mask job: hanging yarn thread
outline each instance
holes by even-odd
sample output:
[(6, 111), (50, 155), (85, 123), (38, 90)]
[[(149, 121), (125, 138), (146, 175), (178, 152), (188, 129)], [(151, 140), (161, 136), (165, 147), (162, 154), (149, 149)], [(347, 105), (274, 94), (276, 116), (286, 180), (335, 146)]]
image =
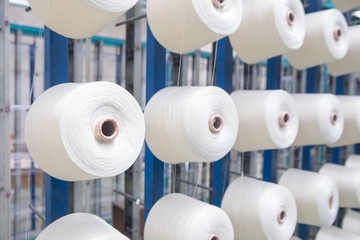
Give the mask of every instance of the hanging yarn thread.
[(330, 9), (308, 14), (305, 16), (306, 22), (306, 36), (303, 45), (298, 50), (292, 51), (286, 54), (287, 59), (289, 60), (292, 66), (297, 69), (304, 69), (343, 58), (346, 54), (349, 48), (348, 27), (346, 20), (342, 13), (336, 9)]
[(296, 201), (298, 213), (298, 218), (296, 222), (310, 225), (323, 226), (329, 226), (333, 224), (337, 215), (339, 203), (339, 195), (337, 186), (335, 182), (331, 177), (308, 171), (296, 169), (289, 169), (284, 172), (279, 181), (279, 184), (287, 188), (293, 195)]
[(345, 166), (351, 168), (355, 169), (359, 169), (360, 171), (360, 155), (350, 155), (347, 159), (345, 163)]
[(355, 25), (357, 26), (353, 26), (349, 27), (349, 33), (348, 31), (349, 39), (349, 49), (347, 53), (343, 59), (336, 61), (328, 63), (327, 62), (327, 67), (330, 74), (334, 76), (338, 76), (347, 74), (360, 71), (360, 45), (359, 41), (360, 35), (360, 25)]
[(343, 133), (340, 139), (336, 142), (332, 144), (329, 144), (330, 147), (335, 147), (353, 144), (358, 143), (360, 142), (360, 97), (356, 96), (337, 96), (341, 103), (342, 108), (344, 113), (344, 128)]
[(341, 165), (331, 164), (325, 164), (320, 168), (319, 173), (333, 177), (338, 187), (339, 193), (339, 207), (360, 207), (360, 170), (356, 169), (352, 169)]
[(150, 211), (145, 224), (144, 235), (144, 240), (217, 240), (234, 240), (234, 231), (230, 219), (223, 210), (217, 207), (200, 201), (179, 193), (175, 193), (164, 196), (156, 202)]
[(351, 232), (360, 236), (360, 227), (359, 229), (360, 223), (360, 213), (356, 211), (350, 210), (348, 210), (343, 219), (342, 224), (342, 229), (346, 231)]
[(173, 52), (182, 54), (191, 52), (207, 44), (220, 39), (236, 31), (241, 23), (242, 15), (242, 0), (154, 0), (147, 0), (147, 17), (150, 28), (155, 37), (164, 47)]
[(235, 106), (230, 96), (223, 90), (217, 87), (170, 87), (161, 90), (154, 95), (148, 103), (145, 110), (146, 132), (146, 141), (150, 149), (156, 157), (165, 162), (170, 163), (193, 162), (210, 162), (218, 160), (223, 157), (230, 151), (234, 144), (236, 138), (238, 126), (238, 121)]
[(46, 172), (52, 176), (62, 180), (73, 181), (115, 176), (127, 170), (136, 160), (143, 146), (145, 131), (145, 125), (142, 110), (132, 95), (123, 88), (115, 84), (107, 82), (95, 82), (91, 83), (70, 83), (58, 85), (47, 90), (37, 99), (31, 107), (26, 119), (25, 130), (25, 138), (28, 149), (35, 162)]
[(305, 16), (304, 9), (300, 0), (279, 0), (275, 1), (259, 0), (243, 0), (243, 17), (242, 22), (238, 30), (230, 36), (231, 44), (239, 57), (244, 61), (251, 64), (294, 50), (300, 48), (303, 43), (305, 36)]
[(130, 240), (107, 223), (101, 218), (95, 215), (87, 213), (74, 213), (65, 216), (55, 221), (45, 228), (38, 236), (35, 240), (102, 240)]
[(224, 195), (221, 207), (227, 213), (230, 218), (234, 228), (235, 240), (286, 240), (290, 239), (294, 232), (296, 225), (297, 212), (295, 200), (290, 192), (286, 188), (282, 186), (245, 177), (241, 177), (234, 180), (227, 189)]
[(294, 102), (290, 94), (282, 90), (256, 91), (240, 90), (232, 93), (231, 95), (236, 107), (239, 120), (238, 125), (238, 133), (234, 148), (239, 151), (248, 151), (268, 149), (285, 148), (292, 144), (298, 132), (298, 113)]
[(316, 236), (315, 240), (360, 240), (360, 236), (333, 226), (329, 227), (325, 227), (320, 229)]
[(330, 144), (339, 140), (343, 132), (344, 126), (344, 116), (340, 101), (335, 95), (329, 94), (292, 94), (299, 112), (299, 129), (298, 134), (294, 142), (294, 146), (325, 144)]
[(139, 0), (124, 0), (120, 1), (116, 0), (42, 0), (29, 0), (29, 4), (36, 15), (47, 27), (60, 34), (70, 38), (78, 39), (90, 37), (101, 31), (107, 25), (123, 14), (135, 5)]

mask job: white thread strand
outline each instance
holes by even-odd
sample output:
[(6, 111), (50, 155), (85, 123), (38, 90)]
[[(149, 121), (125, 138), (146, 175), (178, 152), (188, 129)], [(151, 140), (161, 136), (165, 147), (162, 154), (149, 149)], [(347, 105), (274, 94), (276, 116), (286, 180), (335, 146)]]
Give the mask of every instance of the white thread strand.
[(319, 171), (319, 173), (333, 177), (338, 187), (339, 193), (339, 207), (347, 207), (356, 208), (360, 207), (360, 170), (356, 169), (349, 168), (341, 165), (331, 164), (324, 164)]
[(156, 157), (165, 162), (170, 163), (193, 162), (212, 162), (218, 160), (226, 155), (231, 149), (235, 141), (237, 132), (237, 116), (235, 107), (229, 95), (223, 90), (217, 87), (170, 87), (161, 90), (152, 97), (148, 103), (145, 110), (146, 130), (146, 140), (150, 149)]
[[(221, 38), (236, 31), (241, 22), (242, 16), (242, 0), (224, 0), (224, 7), (218, 8), (214, 6), (213, 1), (209, 0), (147, 0), (147, 14), (149, 25), (155, 37), (164, 47), (173, 52), (178, 53), (189, 53), (203, 46), (216, 40), (219, 34)], [(184, 15), (186, 18), (186, 24), (183, 25)], [(184, 38), (183, 43), (178, 40)]]
[(306, 15), (306, 34), (304, 43), (298, 50), (292, 51), (286, 54), (286, 56), (295, 69), (304, 69), (343, 58), (346, 54), (349, 46), (348, 31), (348, 26), (345, 18), (339, 10), (335, 9), (330, 9), (312, 13)]
[(286, 188), (282, 186), (253, 179), (246, 177), (241, 177), (234, 180), (227, 189), (223, 198), (221, 208), (224, 209), (230, 218), (234, 228), (235, 240), (249, 239), (254, 240), (286, 240), (290, 239), (294, 232), (296, 225), (297, 212), (295, 200), (291, 194)]
[[(232, 92), (231, 96), (236, 106), (239, 120), (238, 125), (239, 130), (234, 148), (239, 151), (248, 151), (269, 149), (286, 148), (292, 144), (297, 134), (298, 128), (298, 115), (295, 104), (291, 96), (286, 91), (280, 90), (261, 91), (243, 90)], [(282, 127), (280, 124), (279, 119), (282, 121), (286, 121)]]
[(335, 147), (353, 144), (358, 143), (360, 142), (360, 97), (356, 96), (337, 96), (341, 103), (342, 108), (344, 113), (344, 129), (343, 133), (341, 137), (336, 143), (330, 144), (328, 145), (331, 147)]
[(144, 240), (215, 240), (234, 240), (234, 231), (230, 219), (222, 209), (178, 193), (163, 196), (151, 209), (145, 224), (144, 235)]
[(298, 213), (298, 218), (297, 222), (310, 225), (323, 226), (328, 226), (332, 225), (336, 218), (339, 205), (339, 195), (337, 186), (335, 182), (331, 177), (308, 171), (296, 169), (289, 169), (284, 172), (279, 181), (279, 184), (287, 188), (293, 195), (296, 201)]
[(130, 240), (107, 223), (102, 219), (98, 216), (86, 213), (74, 213), (63, 217), (59, 219), (52, 223), (43, 230), (35, 240), (99, 240)]
[(330, 144), (339, 140), (343, 132), (344, 126), (344, 116), (340, 101), (335, 95), (329, 94), (292, 94), (299, 112), (299, 129), (298, 134), (294, 142), (294, 146), (312, 145), (321, 144)]
[[(301, 0), (279, 0), (275, 1), (259, 0), (243, 0), (243, 19), (241, 24), (237, 31), (230, 36), (231, 43), (238, 56), (247, 63), (253, 64), (260, 61), (300, 48), (305, 38), (305, 15)], [(289, 14), (291, 14), (292, 21), (289, 23), (290, 19)]]
[(349, 27), (349, 49), (347, 53), (343, 59), (336, 61), (331, 62), (327, 64), (328, 71), (329, 71), (331, 75), (336, 76), (344, 75), (346, 74), (360, 71), (360, 44), (359, 40), (360, 36), (360, 25), (356, 25), (354, 26)]
[(315, 240), (360, 240), (360, 236), (346, 231), (336, 227), (332, 226), (330, 227), (325, 227), (320, 229), (316, 236)]
[(124, 0), (120, 1), (110, 0), (62, 0), (60, 1), (56, 0), (29, 0), (29, 3), (36, 16), (48, 27), (54, 31), (69, 38), (80, 39), (90, 37), (101, 31), (107, 25), (123, 14), (137, 3), (139, 0)]
[(35, 162), (46, 172), (54, 177), (64, 180), (71, 181), (94, 179), (94, 178), (115, 176), (125, 171), (135, 162), (142, 148), (145, 132), (145, 125), (142, 110), (131, 94), (121, 87), (115, 84), (107, 82), (95, 82), (93, 83), (70, 83), (58, 85), (47, 90), (32, 105), (26, 119), (25, 130), (25, 136), (27, 147)]
[(359, 229), (360, 223), (360, 213), (356, 211), (350, 210), (348, 210), (343, 219), (342, 224), (342, 229), (346, 231), (351, 232), (360, 236), (360, 227)]
[(345, 166), (353, 169), (359, 169), (360, 171), (360, 155), (351, 155), (346, 159)]

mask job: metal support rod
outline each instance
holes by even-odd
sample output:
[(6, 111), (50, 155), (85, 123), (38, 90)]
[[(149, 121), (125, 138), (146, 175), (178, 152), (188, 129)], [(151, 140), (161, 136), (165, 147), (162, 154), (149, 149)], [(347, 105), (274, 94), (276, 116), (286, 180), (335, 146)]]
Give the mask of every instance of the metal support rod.
[[(74, 39), (72, 43), (73, 43), (72, 53), (69, 57), (69, 68), (68, 72), (69, 82), (71, 78), (74, 83), (79, 83), (86, 82), (83, 76), (83, 71), (84, 67), (83, 63), (84, 53), (84, 43), (82, 39)], [(69, 202), (69, 213), (82, 212), (86, 212), (84, 201), (84, 181), (76, 181), (74, 182), (69, 182), (68, 192)]]
[(10, 240), (11, 224), (10, 209), (11, 203), (10, 199), (11, 195), (10, 174), (10, 118), (9, 114), (10, 108), (10, 95), (9, 68), (10, 70), (9, 61), (9, 44), (10, 26), (8, 17), (9, 1), (0, 1), (0, 214), (0, 239), (5, 240)]
[[(30, 45), (30, 77), (30, 104), (32, 104), (34, 100), (34, 84), (35, 64), (35, 53), (36, 47), (35, 43), (32, 45)], [(33, 159), (31, 157), (30, 176), (30, 184), (31, 188), (30, 191), (31, 199), (31, 203), (34, 207), (36, 204), (36, 184), (35, 173), (36, 175), (35, 168), (35, 164)], [(35, 213), (31, 213), (31, 229), (34, 230), (36, 229)]]
[(46, 220), (46, 219), (45, 215), (40, 212), (34, 205), (30, 204), (29, 203), (29, 207), (35, 215), (37, 215), (44, 223)]
[(100, 41), (96, 43), (97, 62), (96, 73), (96, 81), (101, 81), (103, 78), (104, 54), (104, 42), (102, 41)]
[[(358, 75), (357, 84), (357, 92), (356, 90), (357, 95), (360, 95), (360, 74)], [(354, 149), (354, 153), (356, 154), (360, 154), (360, 144), (355, 144)]]
[(120, 65), (121, 67), (121, 46), (118, 46), (116, 50), (116, 80), (116, 84), (121, 85), (121, 79), (120, 75), (121, 71)]
[[(346, 83), (348, 82), (349, 78), (348, 74), (347, 76), (343, 76), (339, 77), (336, 78), (336, 83), (335, 94), (338, 95), (343, 95), (347, 94), (347, 87)], [(343, 164), (344, 148), (345, 147), (337, 147), (335, 148), (331, 148), (331, 162), (337, 164)]]
[[(228, 36), (218, 41), (216, 61), (216, 73), (215, 77), (216, 85), (217, 86), (223, 89), (230, 94), (232, 91), (233, 64), (233, 50), (231, 46)], [(230, 154), (227, 154), (226, 156), (212, 164), (212, 186), (213, 190), (212, 195), (212, 204), (216, 206), (220, 207), (223, 195), (226, 189), (229, 184), (230, 178)]]
[[(14, 207), (14, 220), (13, 228), (14, 240), (20, 240), (20, 225), (18, 221), (19, 213), (20, 213), (21, 177), (22, 173), (21, 168), (21, 158), (18, 154), (14, 155)], [(22, 81), (22, 58), (21, 47), (22, 30), (15, 30), (15, 42), (14, 40), (15, 47), (14, 51), (15, 57), (15, 105), (21, 105), (22, 103), (23, 92), (22, 89), (23, 84)], [(18, 109), (14, 111), (15, 123), (14, 138), (18, 140), (22, 139), (22, 135), (23, 111)], [(14, 144), (15, 148), (15, 153), (22, 152), (22, 142), (17, 142)]]
[[(166, 52), (164, 48), (157, 42), (150, 29), (147, 25), (147, 61), (146, 84), (146, 101), (148, 102), (150, 99), (156, 92), (165, 87), (166, 75), (166, 67), (165, 56)], [(147, 217), (150, 210), (157, 200), (163, 196), (164, 177), (164, 163), (157, 159), (151, 152), (146, 144), (145, 157), (145, 209), (144, 216), (145, 222)]]
[[(282, 58), (283, 57), (280, 56), (269, 59), (267, 63), (267, 87), (266, 85), (267, 90), (271, 90), (280, 89), (281, 79), (282, 62)], [(276, 182), (277, 178), (278, 151), (274, 150), (266, 150), (264, 151), (264, 155), (263, 180), (265, 181), (272, 182)]]
[[(142, 77), (141, 64), (142, 66), (142, 50), (141, 43), (142, 21), (129, 21), (126, 27), (126, 80), (127, 78), (126, 88), (134, 97), (140, 106), (144, 97), (142, 91), (142, 84), (146, 81)], [(140, 207), (128, 199), (125, 199), (125, 206), (124, 210), (125, 220), (125, 235), (133, 240), (140, 240)], [(139, 156), (133, 165), (125, 173), (125, 193), (136, 198), (140, 198), (141, 181), (143, 161), (143, 155), (139, 155)], [(131, 19), (142, 12), (142, 4), (139, 2), (135, 7), (128, 11), (126, 15), (127, 19)]]
[(197, 50), (193, 57), (193, 85), (198, 86), (200, 85), (200, 63), (201, 57), (200, 50)]
[[(47, 89), (58, 84), (64, 83), (68, 82), (68, 39), (50, 30), (49, 28), (45, 27), (45, 34), (44, 32), (45, 42), (45, 89)], [(45, 191), (46, 219), (46, 225), (48, 225), (59, 218), (68, 214), (68, 182), (67, 182), (54, 178), (47, 174), (45, 174)]]
[(185, 183), (190, 185), (195, 186), (199, 188), (201, 188), (207, 190), (211, 192), (213, 191), (213, 188), (209, 187), (199, 184), (193, 182), (178, 178), (176, 178), (177, 181)]
[(73, 72), (73, 76), (74, 82), (85, 82), (83, 76), (83, 65), (84, 47), (84, 43), (82, 39), (74, 39), (73, 54), (73, 67), (74, 71)]
[(130, 200), (134, 202), (138, 205), (144, 206), (144, 203), (140, 201), (142, 200), (138, 199), (140, 198), (136, 198), (126, 193), (116, 189), (113, 191), (117, 194), (121, 195)]
[(137, 16), (130, 18), (129, 18), (126, 20), (115, 24), (116, 27), (126, 24), (134, 22), (141, 19), (146, 18), (147, 15), (146, 14), (142, 14), (144, 15)]
[(95, 199), (93, 207), (94, 207), (94, 211), (97, 216), (101, 216), (102, 214), (102, 179), (96, 179), (93, 181), (94, 185), (94, 199)]
[(242, 174), (238, 172), (232, 171), (230, 171), (230, 175), (231, 174), (238, 176), (242, 176)]

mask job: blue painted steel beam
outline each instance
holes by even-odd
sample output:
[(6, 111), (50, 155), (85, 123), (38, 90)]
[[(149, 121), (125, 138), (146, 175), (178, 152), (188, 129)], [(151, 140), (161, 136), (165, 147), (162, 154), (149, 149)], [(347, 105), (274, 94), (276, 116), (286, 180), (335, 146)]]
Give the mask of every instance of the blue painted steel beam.
[[(47, 89), (58, 84), (64, 83), (68, 82), (68, 39), (54, 32), (47, 28), (45, 28), (45, 35), (44, 33), (45, 41), (45, 89)], [(45, 173), (45, 194), (46, 216), (46, 225), (47, 225), (59, 218), (68, 214), (68, 182), (63, 181), (52, 177)]]
[[(356, 144), (355, 146), (355, 150), (354, 148), (355, 151), (355, 154), (360, 154), (360, 144)], [(357, 95), (360, 95), (360, 81), (357, 81)], [(360, 74), (359, 77), (360, 79)]]
[[(280, 56), (269, 59), (267, 63), (267, 90), (271, 90), (280, 89), (281, 82), (282, 58), (283, 57)], [(278, 152), (275, 150), (265, 150), (264, 153), (263, 180), (265, 181), (272, 182), (276, 182), (277, 174), (277, 164)]]
[[(233, 50), (230, 43), (228, 37), (227, 37), (218, 41), (216, 61), (216, 77), (215, 75), (216, 82), (216, 86), (220, 87), (230, 94), (232, 91), (233, 64)], [(230, 154), (227, 154), (225, 157), (213, 163), (213, 181), (212, 204), (216, 206), (220, 207), (222, 199), (224, 192), (229, 184), (230, 176)]]
[(302, 156), (302, 168), (303, 170), (314, 171), (314, 160), (312, 156), (311, 155), (311, 149), (315, 147), (313, 146), (305, 146), (303, 147)]
[[(35, 60), (35, 49), (36, 49), (35, 45), (30, 45), (30, 50), (29, 48), (30, 56), (30, 93), (31, 91), (30, 98), (30, 104), (32, 104), (34, 100), (34, 80)], [(31, 203), (34, 207), (36, 203), (36, 199), (35, 188), (36, 188), (35, 183), (36, 185), (35, 178), (35, 164), (33, 159), (31, 157), (30, 176), (30, 184), (31, 188), (30, 191), (31, 199)], [(34, 230), (36, 229), (35, 213), (32, 210), (31, 217), (31, 229)]]
[(322, 0), (309, 0), (309, 7), (308, 11), (309, 13), (319, 11), (322, 9)]
[(120, 54), (116, 54), (116, 82), (119, 86), (120, 84), (120, 75), (121, 69), (120, 71), (121, 67), (120, 69), (121, 59), (121, 52)]
[[(153, 95), (158, 91), (166, 86), (166, 63), (165, 59), (166, 51), (156, 40), (153, 35), (148, 25), (147, 27), (147, 61), (146, 65), (147, 69), (146, 74), (146, 101), (148, 102)], [(164, 164), (153, 155), (146, 144), (145, 155), (145, 211), (144, 216), (145, 222), (147, 217), (150, 210), (157, 200), (162, 197), (164, 193), (163, 189), (164, 183)]]
[[(346, 92), (346, 88), (347, 76), (336, 77), (336, 85), (335, 94), (338, 95), (345, 95), (347, 91)], [(331, 151), (331, 162), (337, 164), (343, 164), (342, 161), (344, 147), (338, 147), (336, 148), (332, 148)]]

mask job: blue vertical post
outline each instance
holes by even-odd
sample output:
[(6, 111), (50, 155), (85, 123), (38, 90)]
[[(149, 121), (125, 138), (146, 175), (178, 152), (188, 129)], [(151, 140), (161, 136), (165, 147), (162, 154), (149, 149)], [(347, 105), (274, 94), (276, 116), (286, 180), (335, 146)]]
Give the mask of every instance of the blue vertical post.
[[(336, 78), (336, 85), (335, 94), (338, 95), (345, 95), (347, 91), (346, 92), (346, 87), (347, 77), (345, 76), (341, 76)], [(337, 147), (331, 149), (331, 162), (337, 164), (342, 164), (343, 151), (343, 147)]]
[[(68, 39), (56, 33), (45, 27), (45, 31), (44, 35), (45, 41), (45, 89), (47, 89), (58, 84), (64, 83), (68, 82)], [(48, 225), (59, 218), (68, 214), (68, 182), (54, 178), (47, 174), (45, 174), (45, 193), (46, 215), (46, 225)]]
[[(280, 89), (281, 79), (282, 62), (282, 58), (281, 56), (277, 56), (268, 60), (267, 65), (267, 90), (271, 90)], [(265, 181), (272, 182), (276, 182), (277, 174), (277, 162), (278, 152), (275, 150), (265, 150), (264, 153), (263, 180)]]
[[(233, 62), (233, 51), (228, 37), (227, 37), (218, 41), (216, 61), (216, 86), (220, 87), (230, 94), (232, 91)], [(222, 199), (224, 192), (229, 184), (230, 176), (230, 154), (227, 154), (225, 157), (213, 163), (213, 181), (212, 204), (216, 206), (220, 207)]]
[(119, 86), (120, 84), (120, 77), (121, 75), (120, 73), (121, 69), (120, 71), (121, 67), (120, 69), (121, 55), (122, 53), (118, 54), (116, 54), (116, 82)]
[[(321, 67), (318, 66), (307, 69), (306, 74), (307, 74), (306, 85), (306, 93), (318, 93), (319, 91), (320, 72), (320, 68)], [(313, 146), (304, 146), (302, 150), (302, 169), (304, 170), (313, 171), (314, 167), (314, 160), (311, 156), (311, 149), (315, 148)], [(305, 234), (301, 236), (306, 239), (306, 235), (307, 237), (309, 233), (309, 227), (304, 225), (300, 225), (300, 231), (301, 233), (303, 229), (303, 234)], [(311, 2), (309, 3), (313, 2), (315, 1), (309, 1)]]
[[(32, 104), (34, 100), (34, 92), (33, 94), (34, 88), (34, 80), (35, 60), (35, 45), (30, 45), (29, 53), (30, 59), (30, 104)], [(34, 161), (31, 157), (30, 176), (30, 184), (31, 188), (30, 191), (31, 199), (31, 203), (34, 207), (36, 203), (36, 199), (35, 188), (36, 188), (35, 183), (35, 166)], [(34, 230), (36, 229), (35, 213), (32, 210), (31, 217), (31, 229)]]
[[(148, 25), (147, 28), (147, 59), (146, 68), (146, 102), (148, 102), (153, 95), (158, 91), (166, 86), (165, 84), (166, 80), (166, 63), (165, 58), (166, 52), (164, 48), (157, 42), (152, 33)], [(164, 176), (164, 164), (153, 155), (146, 144), (145, 155), (145, 211), (144, 216), (145, 222), (147, 217), (150, 210), (157, 200), (163, 196)]]
[[(354, 154), (355, 153), (356, 154), (360, 154), (360, 144), (356, 144), (355, 147), (354, 151), (355, 150)], [(360, 81), (357, 81), (357, 95), (360, 95)], [(360, 79), (360, 74), (359, 77)]]

